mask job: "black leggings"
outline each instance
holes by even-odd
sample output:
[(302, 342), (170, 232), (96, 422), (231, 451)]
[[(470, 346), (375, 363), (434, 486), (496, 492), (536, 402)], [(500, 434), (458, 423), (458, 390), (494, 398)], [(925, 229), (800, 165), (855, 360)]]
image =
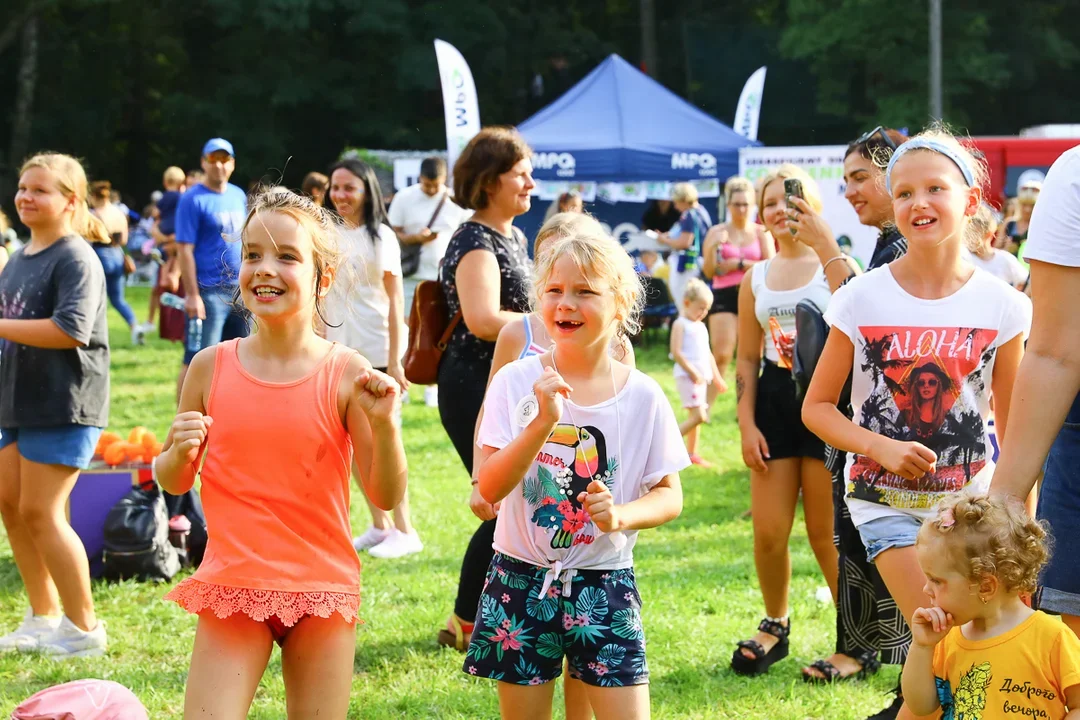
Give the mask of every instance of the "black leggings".
[[(482, 406), (490, 364), (460, 359), (447, 353), (440, 364), (438, 379), (438, 400), (440, 419), (456, 450), (467, 472), (471, 476), (473, 460), (475, 423)], [(490, 520), (481, 523), (474, 533), (467, 547), (462, 563), (454, 612), (460, 619), (471, 623), (475, 618), (486, 574), (494, 553), (492, 546), (496, 521)]]
[(837, 640), (836, 651), (854, 658), (865, 651), (879, 652), (882, 664), (904, 664), (912, 637), (906, 622), (873, 563), (867, 561), (865, 548), (860, 535), (852, 520), (845, 501), (845, 481), (842, 452), (839, 459), (840, 469), (833, 471), (834, 538), (839, 554), (838, 600), (836, 622)]

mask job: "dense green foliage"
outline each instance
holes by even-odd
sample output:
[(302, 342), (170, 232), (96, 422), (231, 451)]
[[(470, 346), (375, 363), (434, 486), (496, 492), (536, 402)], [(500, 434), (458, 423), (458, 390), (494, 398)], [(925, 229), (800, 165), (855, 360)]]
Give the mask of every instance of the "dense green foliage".
[[(7, 207), (15, 167), (25, 153), (45, 147), (72, 152), (86, 159), (94, 177), (105, 177), (140, 200), (158, 185), (167, 164), (196, 165), (202, 141), (219, 134), (237, 143), (240, 184), (260, 178), (296, 185), (306, 170), (323, 169), (346, 146), (427, 149), (444, 145), (442, 105), (432, 41), (436, 36), (457, 45), (473, 68), (484, 123), (517, 123), (558, 96), (612, 51), (637, 64), (641, 61), (640, 3), (636, 0), (564, 0), (555, 4), (524, 0), (189, 0), (9, 0), (0, 6), (0, 197)], [(731, 122), (741, 84), (758, 65), (770, 66), (760, 132), (765, 144), (842, 143), (876, 122), (916, 128), (927, 121), (927, 4), (900, 5), (882, 0), (765, 0), (749, 3), (686, 2), (655, 4), (659, 80), (722, 120)], [(1080, 27), (1071, 3), (1042, 0), (1026, 2), (944, 2), (944, 81), (946, 118), (975, 134), (1011, 134), (1028, 125), (1075, 120), (1080, 114), (1080, 95), (1067, 92), (1080, 59)], [(14, 137), (19, 70), (26, 67), (26, 19), (38, 19), (37, 67), (26, 141)], [(543, 93), (533, 84), (541, 76)]]

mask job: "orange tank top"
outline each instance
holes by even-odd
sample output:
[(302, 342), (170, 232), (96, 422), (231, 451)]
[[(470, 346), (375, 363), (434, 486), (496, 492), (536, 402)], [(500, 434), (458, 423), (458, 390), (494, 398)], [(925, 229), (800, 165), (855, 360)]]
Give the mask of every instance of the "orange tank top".
[(251, 376), (238, 362), (238, 340), (218, 344), (207, 413), (214, 421), (208, 435), (201, 489), (209, 537), (204, 559), (193, 579), (206, 583), (243, 588), (303, 593), (324, 592), (359, 594), (360, 561), (352, 546), (349, 513), (352, 442), (338, 411), (338, 387), (354, 352), (337, 344), (309, 375), (291, 383), (268, 383)]

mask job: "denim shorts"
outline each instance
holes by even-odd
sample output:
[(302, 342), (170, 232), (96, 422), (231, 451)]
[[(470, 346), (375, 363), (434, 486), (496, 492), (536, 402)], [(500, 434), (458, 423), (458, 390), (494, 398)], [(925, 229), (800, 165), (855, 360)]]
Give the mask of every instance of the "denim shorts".
[(867, 562), (873, 562), (876, 557), (887, 549), (910, 547), (915, 545), (918, 532), (924, 522), (921, 518), (906, 514), (897, 514), (876, 518), (858, 526), (858, 530), (866, 550)]
[(42, 464), (51, 464), (86, 470), (92, 460), (98, 440), (102, 432), (102, 428), (71, 424), (58, 426), (42, 427), (0, 428), (0, 450), (16, 442), (20, 456), (30, 461)]
[(570, 579), (553, 581), (544, 593), (547, 570), (496, 552), (489, 569), (463, 669), (468, 674), (514, 684), (537, 685), (557, 679), (562, 673), (563, 656), (567, 658), (569, 675), (591, 686), (614, 687), (649, 683), (649, 673), (645, 655), (645, 638), (640, 615), (641, 603), (632, 568), (605, 570), (579, 570)]
[(1049, 525), (1052, 537), (1050, 561), (1044, 569), (1037, 601), (1039, 609), (1055, 613), (1080, 616), (1080, 573), (1077, 569), (1076, 559), (1080, 554), (1080, 396), (1074, 403), (1048, 455), (1044, 470), (1044, 477), (1039, 495), (1037, 516)]

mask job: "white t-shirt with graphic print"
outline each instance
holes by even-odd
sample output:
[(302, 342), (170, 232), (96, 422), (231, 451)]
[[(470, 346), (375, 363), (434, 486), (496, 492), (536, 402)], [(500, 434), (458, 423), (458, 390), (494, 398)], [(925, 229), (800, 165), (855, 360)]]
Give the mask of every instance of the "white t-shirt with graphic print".
[(888, 265), (859, 276), (836, 292), (824, 316), (828, 323), (851, 339), (854, 345), (852, 396), (854, 423), (895, 440), (920, 442), (938, 454), (934, 473), (915, 481), (896, 476), (868, 457), (850, 453), (845, 470), (848, 506), (855, 526), (883, 516), (905, 514), (929, 518), (940, 499), (969, 485), (986, 490), (993, 471), (992, 450), (987, 427), (993, 372), (998, 348), (1019, 335), (1027, 336), (1031, 320), (1031, 303), (1025, 295), (978, 268), (960, 290), (945, 298), (927, 301), (908, 294), (895, 280)]
[[(495, 531), (494, 547), (497, 551), (540, 567), (586, 570), (631, 568), (637, 531), (624, 531), (626, 544), (613, 542), (610, 535), (599, 532), (576, 498), (593, 479), (602, 479), (610, 485), (616, 505), (635, 501), (654, 487), (663, 477), (686, 468), (690, 463), (673, 411), (657, 382), (634, 369), (622, 389), (611, 400), (585, 408), (565, 400), (562, 419), (527, 471), (526, 476), (502, 502)], [(524, 430), (518, 421), (518, 405), (532, 394), (534, 384), (544, 371), (539, 355), (507, 363), (493, 378), (485, 395), (483, 420), (478, 435), (478, 445), (502, 449)]]

